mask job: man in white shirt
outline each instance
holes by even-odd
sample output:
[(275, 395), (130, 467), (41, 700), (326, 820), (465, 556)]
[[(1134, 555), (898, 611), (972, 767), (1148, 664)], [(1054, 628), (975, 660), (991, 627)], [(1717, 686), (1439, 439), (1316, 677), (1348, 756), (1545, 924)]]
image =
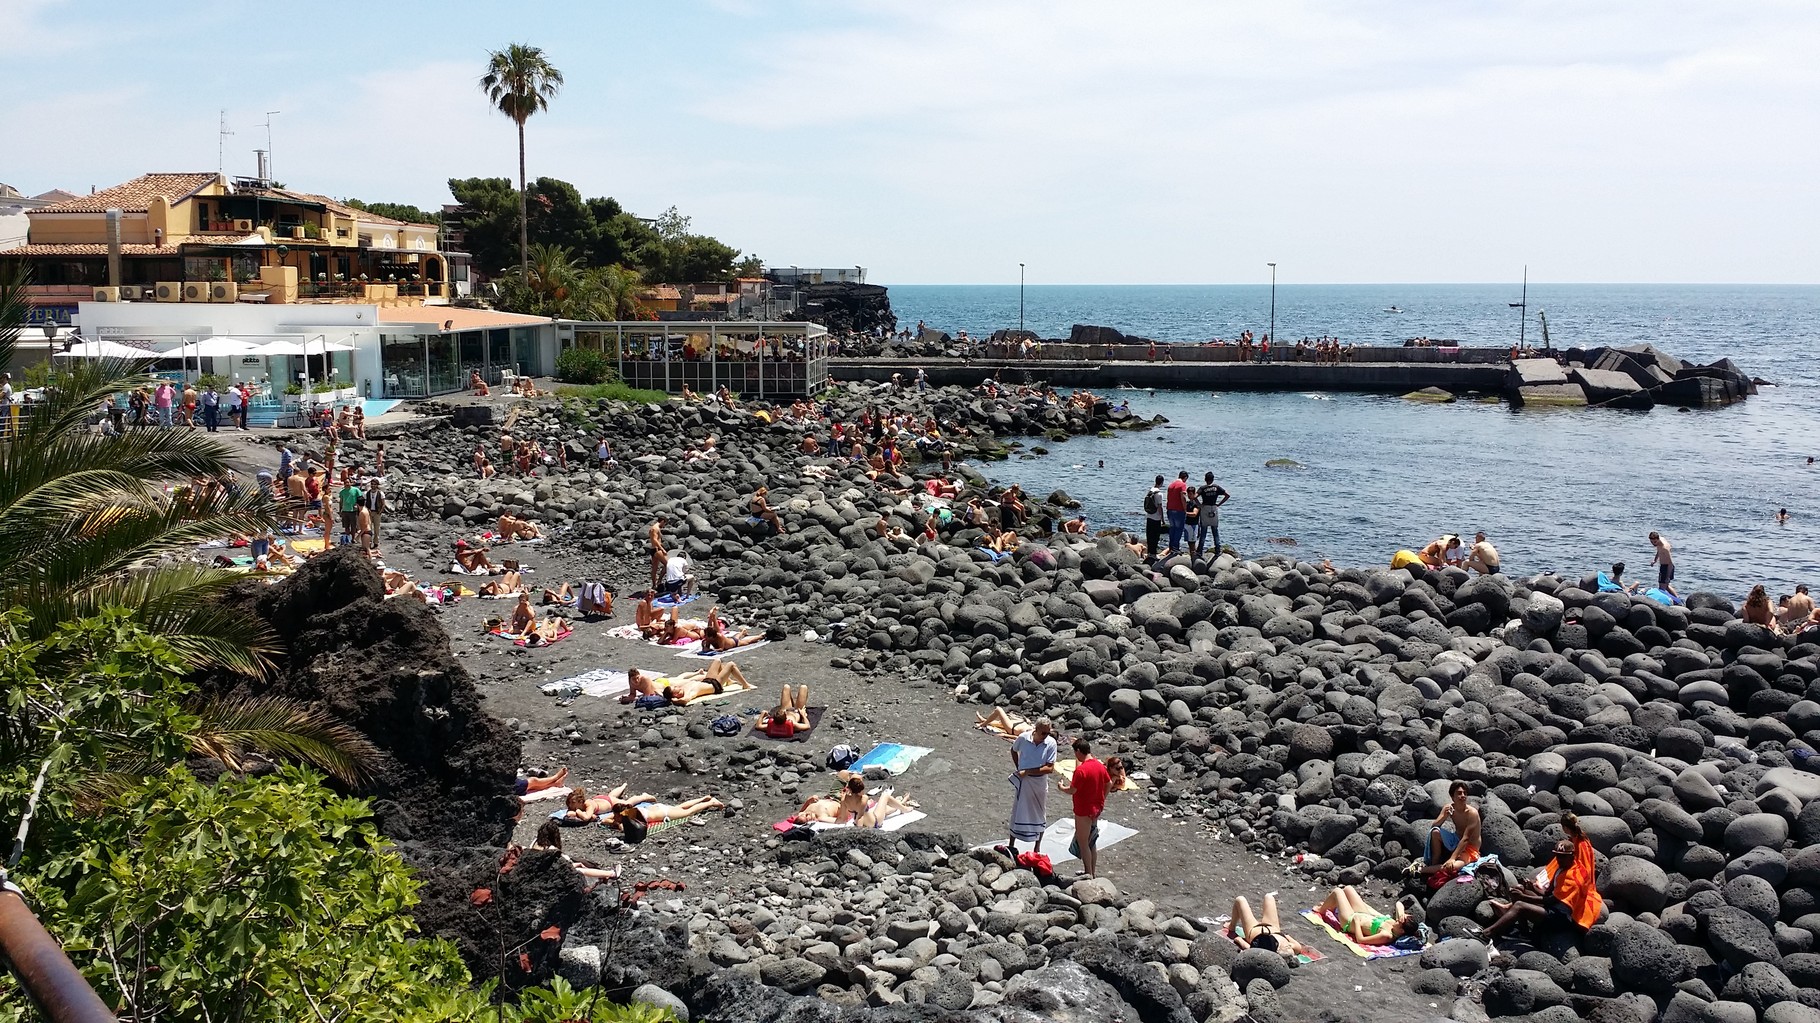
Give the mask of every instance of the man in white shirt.
[(692, 588), (693, 582), (690, 563), (682, 552), (676, 551), (668, 554), (665, 566), (665, 592), (674, 596), (686, 596)]

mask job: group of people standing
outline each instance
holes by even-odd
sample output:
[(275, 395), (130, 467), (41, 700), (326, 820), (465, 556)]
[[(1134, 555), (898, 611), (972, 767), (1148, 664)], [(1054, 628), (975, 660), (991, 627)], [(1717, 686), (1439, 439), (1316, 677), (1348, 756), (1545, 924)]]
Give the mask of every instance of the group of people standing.
[[(1220, 508), (1231, 500), (1231, 493), (1215, 482), (1214, 472), (1207, 471), (1198, 487), (1190, 484), (1188, 470), (1180, 470), (1175, 480), (1166, 482), (1165, 476), (1159, 473), (1143, 500), (1146, 528), (1145, 553), (1154, 560), (1162, 558), (1164, 549), (1170, 554), (1192, 553), (1195, 558), (1201, 558), (1211, 537), (1216, 555), (1221, 547), (1219, 528)], [(1159, 548), (1166, 527), (1168, 548)]]

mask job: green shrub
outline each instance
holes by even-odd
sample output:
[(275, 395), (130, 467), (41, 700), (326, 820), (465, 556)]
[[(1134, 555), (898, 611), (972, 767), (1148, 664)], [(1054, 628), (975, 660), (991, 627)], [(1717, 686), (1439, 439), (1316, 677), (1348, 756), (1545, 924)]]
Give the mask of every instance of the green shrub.
[(615, 376), (613, 368), (604, 354), (593, 349), (570, 347), (560, 353), (556, 361), (556, 375), (558, 380), (565, 383), (586, 385), (601, 384), (611, 381)]
[(661, 403), (671, 398), (666, 392), (631, 387), (622, 381), (611, 382), (584, 386), (574, 385), (562, 385), (557, 388), (558, 396), (564, 398), (576, 398), (588, 401), (608, 400), (647, 404)]

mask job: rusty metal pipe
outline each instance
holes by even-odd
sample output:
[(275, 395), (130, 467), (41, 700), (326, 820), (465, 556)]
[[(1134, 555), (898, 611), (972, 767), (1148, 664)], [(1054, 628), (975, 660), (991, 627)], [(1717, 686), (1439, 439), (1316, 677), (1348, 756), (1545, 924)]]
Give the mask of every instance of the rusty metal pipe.
[(0, 958), (9, 966), (25, 989), (52, 1023), (118, 1023), (117, 1019), (63, 952), (60, 946), (36, 919), (14, 887), (4, 884), (0, 889)]

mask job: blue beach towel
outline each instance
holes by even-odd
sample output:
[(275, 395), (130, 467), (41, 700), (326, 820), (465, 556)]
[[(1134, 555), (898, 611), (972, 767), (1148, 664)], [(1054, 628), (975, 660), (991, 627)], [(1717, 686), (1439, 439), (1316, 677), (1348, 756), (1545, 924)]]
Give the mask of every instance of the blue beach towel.
[(1643, 591), (1643, 596), (1652, 601), (1667, 606), (1676, 606), (1684, 604), (1684, 600), (1658, 588), (1652, 587)]
[(932, 752), (931, 748), (904, 745), (895, 743), (881, 743), (875, 746), (850, 766), (849, 771), (862, 772), (868, 767), (877, 766), (894, 775), (901, 774), (918, 760)]
[(995, 564), (1013, 556), (1011, 552), (998, 552), (986, 547), (976, 547), (975, 550), (987, 556)]
[(693, 594), (680, 597), (672, 595), (666, 595), (655, 598), (652, 603), (655, 608), (671, 609), (680, 607), (700, 599), (700, 594)]

